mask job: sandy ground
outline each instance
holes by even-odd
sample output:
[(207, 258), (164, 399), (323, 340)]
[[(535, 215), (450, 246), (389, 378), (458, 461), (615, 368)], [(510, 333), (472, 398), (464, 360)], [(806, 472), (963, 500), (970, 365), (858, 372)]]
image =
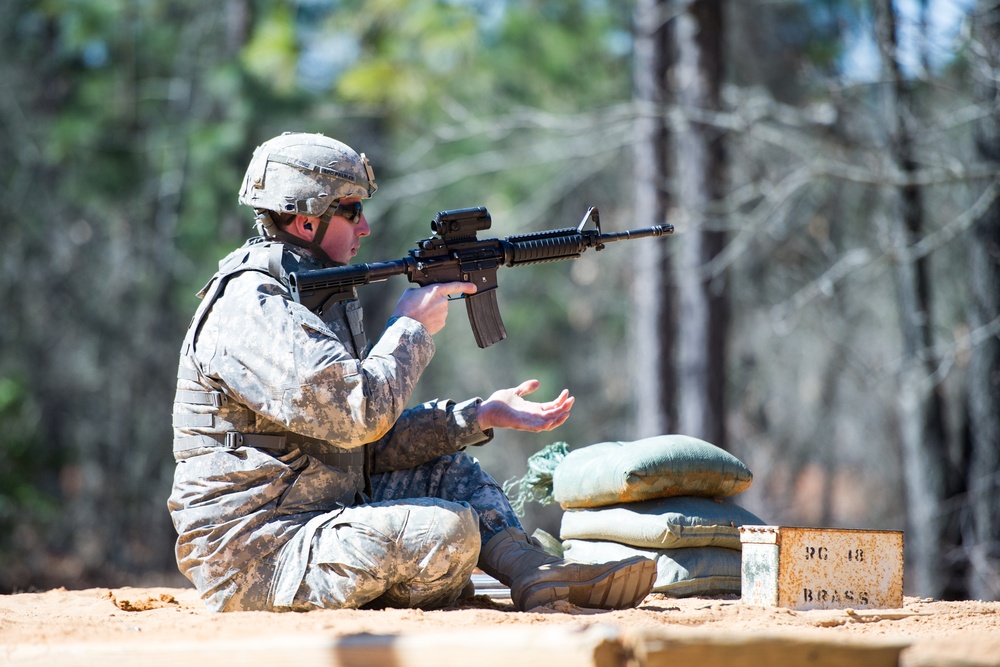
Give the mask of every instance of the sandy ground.
[(0, 596), (0, 661), (27, 647), (112, 643), (126, 646), (152, 642), (167, 642), (181, 638), (189, 642), (296, 636), (335, 638), (362, 635), (399, 635), (470, 632), (485, 629), (558, 627), (587, 629), (596, 626), (628, 629), (629, 633), (645, 629), (696, 628), (719, 633), (800, 633), (807, 637), (854, 638), (873, 641), (898, 640), (906, 644), (901, 664), (1000, 665), (1000, 602), (949, 602), (906, 598), (903, 609), (800, 611), (744, 606), (738, 598), (720, 599), (695, 598), (679, 599), (652, 594), (636, 609), (612, 612), (585, 610), (562, 602), (523, 613), (515, 611), (508, 599), (481, 594), (451, 609), (427, 612), (416, 610), (322, 610), (305, 613), (276, 613), (254, 612), (218, 614), (206, 612), (193, 588), (122, 588), (118, 589), (57, 590)]

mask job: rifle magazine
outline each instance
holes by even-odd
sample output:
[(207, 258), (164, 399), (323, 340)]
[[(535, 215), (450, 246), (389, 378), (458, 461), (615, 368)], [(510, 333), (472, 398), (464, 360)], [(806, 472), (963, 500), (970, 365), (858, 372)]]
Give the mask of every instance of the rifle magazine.
[(465, 296), (468, 318), (478, 346), (483, 349), (506, 338), (507, 334), (502, 320), (497, 301), (496, 288)]

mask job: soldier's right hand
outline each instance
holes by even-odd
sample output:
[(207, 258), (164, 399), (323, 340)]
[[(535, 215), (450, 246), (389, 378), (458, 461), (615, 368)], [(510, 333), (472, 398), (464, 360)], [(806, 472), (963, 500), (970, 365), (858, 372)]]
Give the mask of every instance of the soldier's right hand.
[(418, 321), (433, 335), (440, 331), (444, 326), (447, 319), (449, 296), (460, 294), (471, 294), (476, 291), (476, 287), (473, 283), (463, 282), (442, 283), (407, 289), (402, 295), (397, 303), (393, 313), (393, 317), (405, 316)]

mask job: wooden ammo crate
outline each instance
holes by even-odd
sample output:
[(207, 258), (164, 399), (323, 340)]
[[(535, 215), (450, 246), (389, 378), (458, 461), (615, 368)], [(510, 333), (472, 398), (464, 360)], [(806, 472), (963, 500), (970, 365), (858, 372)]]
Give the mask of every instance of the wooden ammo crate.
[(903, 601), (903, 535), (901, 531), (881, 531), (773, 526), (742, 526), (740, 530), (742, 553), (742, 603), (751, 605), (784, 607), (799, 610), (820, 609), (856, 609), (901, 608)]

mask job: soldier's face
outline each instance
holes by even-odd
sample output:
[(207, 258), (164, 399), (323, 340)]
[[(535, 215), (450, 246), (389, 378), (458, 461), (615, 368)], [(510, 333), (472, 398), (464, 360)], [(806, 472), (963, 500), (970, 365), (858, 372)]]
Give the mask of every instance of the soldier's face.
[[(361, 243), (361, 238), (370, 235), (370, 228), (362, 211), (356, 211), (356, 221), (352, 222), (350, 218), (343, 215), (334, 214), (331, 218), (326, 233), (320, 245), (332, 261), (348, 264), (357, 253)], [(360, 199), (343, 199), (340, 204), (345, 213), (350, 213), (351, 205), (360, 204)]]

